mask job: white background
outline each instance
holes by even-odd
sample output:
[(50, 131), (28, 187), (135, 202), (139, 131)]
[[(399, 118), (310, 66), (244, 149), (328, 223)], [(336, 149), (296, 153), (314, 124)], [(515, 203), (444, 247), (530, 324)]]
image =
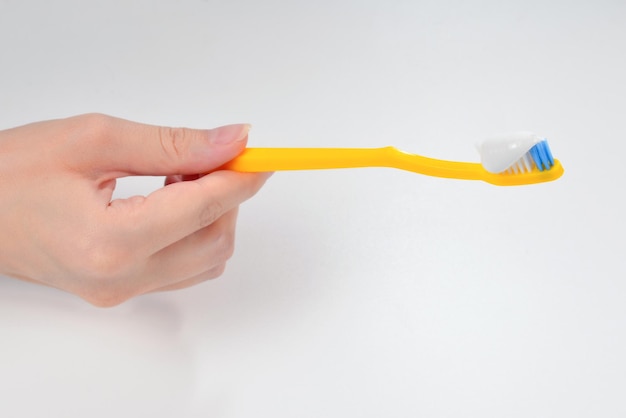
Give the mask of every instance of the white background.
[[(626, 268), (624, 260), (624, 174), (626, 99), (626, 3), (622, 1), (400, 1), (312, 0), (54, 1), (0, 0), (0, 125), (2, 129), (34, 121), (96, 111), (147, 123), (202, 128), (237, 122), (253, 123), (250, 146), (393, 146), (435, 158), (477, 161), (474, 142), (498, 132), (533, 130), (547, 137), (567, 172), (556, 182), (528, 187), (502, 188), (483, 183), (436, 179), (390, 169), (368, 169), (276, 174), (258, 196), (241, 207), (237, 250), (223, 278), (181, 291), (140, 297), (113, 309), (98, 309), (67, 293), (0, 277), (0, 417), (625, 417), (626, 411)], [(160, 186), (161, 177), (121, 180), (116, 195), (145, 194)]]

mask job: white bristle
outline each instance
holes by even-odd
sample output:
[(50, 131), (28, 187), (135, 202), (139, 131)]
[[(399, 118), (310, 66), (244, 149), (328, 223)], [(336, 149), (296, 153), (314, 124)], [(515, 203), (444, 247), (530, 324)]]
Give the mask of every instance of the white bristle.
[(534, 163), (530, 153), (526, 153), (524, 156), (509, 166), (503, 173), (514, 175), (528, 173), (532, 171), (534, 167)]
[(526, 153), (522, 159), (526, 170), (526, 172), (528, 172), (532, 171), (533, 166), (532, 159), (530, 155), (530, 153)]

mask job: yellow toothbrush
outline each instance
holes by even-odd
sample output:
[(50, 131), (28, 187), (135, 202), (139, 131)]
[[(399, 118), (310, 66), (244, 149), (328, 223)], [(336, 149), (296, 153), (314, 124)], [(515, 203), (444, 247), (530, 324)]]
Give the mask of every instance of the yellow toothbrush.
[(496, 185), (505, 186), (532, 184), (557, 180), (564, 172), (561, 162), (553, 158), (546, 140), (531, 133), (521, 132), (483, 142), (479, 147), (483, 163), (458, 162), (435, 159), (404, 152), (393, 147), (373, 148), (249, 148), (221, 168), (244, 172), (258, 172), (368, 167), (387, 167), (400, 169), (431, 176), (455, 179), (480, 180)]

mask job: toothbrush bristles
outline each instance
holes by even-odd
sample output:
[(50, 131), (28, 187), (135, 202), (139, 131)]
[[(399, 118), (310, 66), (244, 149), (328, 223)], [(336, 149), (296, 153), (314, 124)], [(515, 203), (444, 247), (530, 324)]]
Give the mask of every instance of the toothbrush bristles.
[(532, 171), (535, 167), (540, 171), (549, 170), (554, 164), (554, 160), (546, 139), (545, 139), (536, 144), (521, 158), (510, 166), (505, 172), (508, 174), (523, 174)]

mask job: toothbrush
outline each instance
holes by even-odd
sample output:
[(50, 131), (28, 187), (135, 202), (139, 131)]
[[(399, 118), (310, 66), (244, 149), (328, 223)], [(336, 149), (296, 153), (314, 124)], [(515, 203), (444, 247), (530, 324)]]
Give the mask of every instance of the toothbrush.
[(563, 173), (563, 169), (559, 161), (553, 158), (546, 139), (531, 132), (518, 132), (486, 140), (477, 146), (482, 163), (458, 162), (435, 159), (404, 152), (393, 147), (373, 148), (247, 148), (237, 157), (220, 168), (243, 172), (254, 172), (369, 167), (387, 167), (400, 169), (431, 176), (456, 179), (481, 180), (495, 185), (506, 186), (532, 184), (557, 180)]

